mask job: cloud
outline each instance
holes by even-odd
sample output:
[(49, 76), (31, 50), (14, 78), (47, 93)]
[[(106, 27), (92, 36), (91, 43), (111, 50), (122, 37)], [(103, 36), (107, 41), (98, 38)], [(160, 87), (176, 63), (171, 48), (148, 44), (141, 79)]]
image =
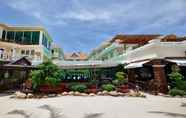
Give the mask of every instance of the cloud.
[(63, 14), (57, 17), (63, 19), (68, 19), (84, 21), (91, 21), (100, 20), (109, 21), (111, 18), (111, 16), (109, 12), (103, 11), (102, 11), (101, 15), (100, 12), (93, 12), (86, 10), (82, 10), (78, 11), (71, 11)]
[[(90, 48), (96, 47), (97, 45), (108, 37), (109, 38), (119, 33), (131, 33), (129, 34), (136, 33), (144, 34), (147, 33), (159, 33), (163, 34), (176, 33), (182, 35), (186, 33), (185, 25), (186, 27), (186, 16), (185, 12), (186, 4), (186, 0), (142, 0), (144, 1), (136, 0), (67, 0), (5, 0), (2, 2), (10, 8), (24, 14), (25, 17), (30, 16), (35, 19), (42, 24), (48, 29), (50, 29), (51, 34), (60, 42), (62, 43), (67, 51), (74, 51), (75, 49), (87, 51), (91, 50)], [(89, 42), (91, 46), (86, 46)], [(64, 39), (59, 41), (60, 38)], [(75, 47), (78, 45), (80, 47)]]
[(54, 2), (55, 3), (51, 6), (50, 5), (52, 4), (47, 4), (51, 1), (47, 0), (40, 0), (42, 1), (34, 0), (9, 0), (7, 3), (7, 4), (9, 7), (24, 13), (25, 14), (35, 18), (41, 22), (42, 24), (50, 26), (55, 25), (63, 25), (66, 23), (61, 20), (56, 18), (56, 13), (58, 13), (54, 10), (52, 10), (53, 7), (52, 6), (55, 6), (56, 3)]

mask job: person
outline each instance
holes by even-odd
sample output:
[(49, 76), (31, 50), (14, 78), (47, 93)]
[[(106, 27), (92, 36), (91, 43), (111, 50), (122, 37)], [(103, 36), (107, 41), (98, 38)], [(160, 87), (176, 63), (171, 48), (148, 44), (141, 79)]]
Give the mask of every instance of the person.
[(32, 83), (31, 79), (29, 79), (25, 81), (22, 85), (22, 91), (26, 94), (27, 94), (33, 91), (31, 90), (32, 88)]
[(136, 87), (136, 91), (138, 94), (139, 90), (139, 87), (136, 83), (135, 89)]

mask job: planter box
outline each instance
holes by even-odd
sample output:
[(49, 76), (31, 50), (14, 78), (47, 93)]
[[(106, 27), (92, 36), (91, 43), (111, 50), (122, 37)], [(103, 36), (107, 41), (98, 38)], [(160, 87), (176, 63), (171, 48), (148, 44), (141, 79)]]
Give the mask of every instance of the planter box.
[(88, 89), (88, 93), (97, 93), (97, 89)]
[(97, 86), (95, 85), (89, 85), (88, 89), (88, 93), (97, 93)]
[(47, 93), (45, 94), (54, 93), (60, 93), (66, 91), (66, 87), (65, 84), (60, 84), (56, 86), (47, 85), (43, 85), (39, 87), (39, 91), (42, 93)]
[(120, 85), (122, 86), (118, 87), (118, 92), (126, 93), (129, 92), (129, 88), (128, 85)]

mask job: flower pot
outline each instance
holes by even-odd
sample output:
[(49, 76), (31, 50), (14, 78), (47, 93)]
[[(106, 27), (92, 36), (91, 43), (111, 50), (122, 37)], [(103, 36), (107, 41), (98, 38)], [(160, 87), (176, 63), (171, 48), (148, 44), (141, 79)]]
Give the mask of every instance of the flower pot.
[(129, 88), (128, 85), (122, 85), (118, 87), (118, 91), (124, 93), (125, 93), (129, 92)]
[(61, 86), (58, 85), (58, 86), (44, 85), (43, 85), (39, 87), (39, 91), (42, 93), (48, 94), (51, 93), (61, 93), (63, 89), (62, 90)]

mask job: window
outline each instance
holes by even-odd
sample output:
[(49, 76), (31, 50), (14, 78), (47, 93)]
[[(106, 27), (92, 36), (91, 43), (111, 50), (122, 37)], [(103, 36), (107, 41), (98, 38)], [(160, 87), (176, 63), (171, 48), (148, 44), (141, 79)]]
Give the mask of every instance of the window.
[(38, 31), (34, 32), (32, 32), (32, 44), (39, 44), (39, 38), (40, 32)]
[(25, 50), (21, 50), (21, 54), (24, 55), (25, 55)]
[(42, 44), (47, 48), (47, 39), (45, 35), (43, 34)]
[(29, 50), (26, 50), (26, 55), (29, 55)]
[(43, 45), (48, 49), (50, 50), (51, 46), (51, 42), (48, 41), (50, 40), (46, 37), (47, 36), (43, 34), (42, 45)]
[(24, 44), (28, 45), (31, 44), (31, 32), (24, 32), (23, 43)]
[(0, 57), (2, 60), (3, 57), (4, 49), (0, 48)]
[(12, 31), (8, 31), (7, 34), (7, 40), (10, 42), (14, 42), (14, 36), (15, 32)]
[(23, 32), (16, 32), (15, 38), (15, 42), (21, 44), (22, 42), (23, 36)]
[(52, 54), (54, 54), (54, 49), (52, 49)]
[(31, 55), (34, 55), (35, 51), (33, 50), (31, 50)]
[(6, 31), (4, 30), (3, 29), (2, 36), (2, 40), (5, 40), (6, 35)]

